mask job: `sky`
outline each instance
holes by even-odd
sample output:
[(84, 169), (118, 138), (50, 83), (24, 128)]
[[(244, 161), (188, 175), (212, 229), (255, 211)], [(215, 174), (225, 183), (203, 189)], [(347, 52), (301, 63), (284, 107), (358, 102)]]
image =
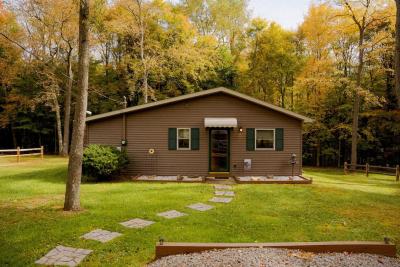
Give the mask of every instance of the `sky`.
[(299, 24), (303, 21), (304, 16), (307, 12), (308, 8), (313, 0), (249, 0), (249, 7), (252, 11), (252, 17), (260, 17), (266, 19), (270, 21), (274, 21), (278, 23), (282, 26), (287, 29), (295, 30)]

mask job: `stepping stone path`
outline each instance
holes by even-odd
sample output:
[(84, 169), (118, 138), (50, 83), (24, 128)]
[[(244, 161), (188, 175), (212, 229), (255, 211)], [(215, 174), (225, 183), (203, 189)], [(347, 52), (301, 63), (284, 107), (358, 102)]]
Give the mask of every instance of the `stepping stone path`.
[(53, 265), (72, 266), (76, 266), (88, 255), (92, 252), (92, 250), (72, 248), (72, 247), (57, 246), (57, 247), (48, 252), (47, 254), (40, 259), (35, 262), (36, 264), (47, 265)]
[(215, 190), (232, 190), (232, 186), (228, 185), (214, 185)]
[(233, 191), (215, 191), (215, 195), (218, 196), (228, 196), (232, 197), (236, 195), (235, 194)]
[(197, 204), (193, 204), (186, 207), (199, 211), (206, 211), (214, 208), (213, 206), (201, 203), (195, 203)]
[(100, 229), (96, 229), (82, 236), (82, 238), (86, 239), (99, 241), (103, 243), (107, 242), (113, 239), (122, 235), (121, 233), (116, 232), (112, 232), (105, 230)]
[[(92, 250), (60, 246), (57, 247), (48, 252), (47, 254), (35, 262), (37, 264), (48, 265), (77, 266), (84, 258), (92, 252)], [(82, 238), (99, 241), (103, 243), (107, 242), (123, 234), (100, 229), (96, 229), (80, 237)], [(144, 228), (156, 222), (137, 218), (127, 221), (119, 223), (128, 228)], [(228, 185), (214, 185), (216, 196), (235, 196), (234, 191), (225, 191), (228, 190), (233, 190), (232, 186)], [(171, 219), (187, 215), (187, 214), (175, 210), (165, 211), (156, 215), (169, 219)], [(214, 206), (201, 203), (195, 203), (186, 207), (199, 211), (206, 211), (214, 208)], [(219, 203), (227, 203), (231, 202), (233, 198), (219, 197), (213, 197), (208, 201)]]
[(232, 201), (232, 198), (226, 198), (218, 197), (214, 197), (209, 200), (210, 202), (223, 203), (228, 203)]
[(179, 212), (180, 211), (173, 210), (169, 210), (171, 211), (161, 212), (163, 213), (159, 213), (156, 215), (169, 219), (171, 219), (187, 215), (187, 214)]
[(137, 228), (137, 229), (146, 227), (156, 222), (152, 221), (150, 221), (137, 218), (124, 222), (121, 222), (120, 224), (126, 227), (131, 228)]

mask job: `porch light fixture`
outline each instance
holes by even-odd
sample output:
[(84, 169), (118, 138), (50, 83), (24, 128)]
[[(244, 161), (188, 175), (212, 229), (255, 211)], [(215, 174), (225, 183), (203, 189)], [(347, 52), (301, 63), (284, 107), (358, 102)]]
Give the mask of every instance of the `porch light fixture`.
[(243, 128), (241, 127), (239, 127), (239, 132), (243, 133), (241, 132), (243, 132)]

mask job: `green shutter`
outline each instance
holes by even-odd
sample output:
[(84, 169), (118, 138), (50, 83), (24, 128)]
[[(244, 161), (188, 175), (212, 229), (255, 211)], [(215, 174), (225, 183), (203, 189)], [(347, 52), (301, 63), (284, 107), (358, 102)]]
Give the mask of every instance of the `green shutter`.
[(276, 128), (275, 131), (275, 150), (278, 151), (283, 151), (284, 149), (284, 129), (282, 128)]
[(177, 148), (177, 129), (175, 128), (169, 128), (168, 131), (168, 149), (171, 150), (176, 150)]
[(200, 143), (199, 138), (199, 128), (191, 128), (191, 150), (199, 150), (199, 144), (200, 146), (199, 141)]
[(255, 129), (253, 128), (247, 128), (246, 131), (246, 145), (247, 151), (254, 151), (255, 149)]

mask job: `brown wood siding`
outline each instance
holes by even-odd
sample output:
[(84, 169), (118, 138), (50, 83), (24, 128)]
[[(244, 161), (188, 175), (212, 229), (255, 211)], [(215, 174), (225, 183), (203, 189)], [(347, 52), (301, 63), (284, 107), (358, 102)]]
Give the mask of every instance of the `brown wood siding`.
[[(241, 99), (221, 93), (193, 99), (147, 110), (127, 114), (127, 151), (131, 162), (127, 171), (132, 175), (141, 174), (176, 175), (207, 175), (209, 168), (209, 152), (208, 131), (204, 126), (204, 117), (235, 117), (238, 121), (238, 125), (244, 129), (241, 134), (237, 128), (231, 130), (231, 150), (230, 164), (231, 174), (236, 176), (249, 175), (291, 175), (290, 157), (291, 153), (296, 153), (299, 163), (294, 170), (296, 175), (301, 174), (301, 154), (302, 122), (298, 120), (278, 112), (270, 110)], [(246, 151), (246, 128), (284, 128), (284, 151)], [(122, 115), (97, 121), (89, 122), (88, 143), (105, 144), (119, 146), (122, 138)], [(200, 149), (195, 151), (181, 150), (168, 150), (168, 128), (200, 128)], [(243, 171), (243, 159), (252, 159), (252, 171)], [(151, 155), (147, 152), (151, 148), (155, 149), (155, 153)]]
[(113, 117), (105, 120), (97, 121), (94, 123), (88, 123), (86, 127), (86, 140), (88, 144), (100, 144), (105, 145), (120, 146), (122, 137), (122, 115), (117, 117)]

